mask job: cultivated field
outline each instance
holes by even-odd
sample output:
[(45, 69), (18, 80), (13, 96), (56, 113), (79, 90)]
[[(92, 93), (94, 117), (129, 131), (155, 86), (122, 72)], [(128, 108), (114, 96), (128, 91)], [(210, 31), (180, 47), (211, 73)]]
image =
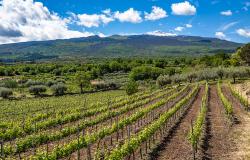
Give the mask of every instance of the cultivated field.
[(238, 85), (232, 85), (225, 82), (219, 82), (207, 83), (206, 82), (171, 86), (152, 91), (148, 90), (142, 91), (130, 96), (125, 95), (123, 91), (109, 91), (84, 95), (41, 98), (9, 101), (5, 100), (1, 101), (1, 121), (0, 126), (1, 132), (0, 136), (1, 140), (1, 157), (7, 159), (110, 159), (191, 159), (195, 158), (200, 159), (247, 159), (249, 155), (250, 138), (249, 133), (250, 126), (249, 122), (248, 105), (247, 99), (239, 92)]

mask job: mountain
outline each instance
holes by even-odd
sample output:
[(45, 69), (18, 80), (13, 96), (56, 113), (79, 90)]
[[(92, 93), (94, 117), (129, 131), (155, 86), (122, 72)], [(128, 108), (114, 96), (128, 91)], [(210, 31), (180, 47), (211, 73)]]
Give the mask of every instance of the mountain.
[(91, 57), (97, 58), (106, 57), (111, 57), (156, 56), (180, 56), (178, 55), (194, 56), (207, 54), (211, 54), (222, 51), (229, 53), (234, 52), (236, 48), (242, 45), (242, 44), (214, 38), (210, 38), (191, 36), (165, 36), (143, 35), (134, 35), (128, 36), (112, 35), (114, 36), (106, 37), (102, 38), (98, 36), (94, 36), (82, 38), (77, 38), (60, 40), (40, 41), (26, 42), (10, 44), (6, 44), (0, 45), (0, 61), (29, 61), (45, 59), (62, 58)]

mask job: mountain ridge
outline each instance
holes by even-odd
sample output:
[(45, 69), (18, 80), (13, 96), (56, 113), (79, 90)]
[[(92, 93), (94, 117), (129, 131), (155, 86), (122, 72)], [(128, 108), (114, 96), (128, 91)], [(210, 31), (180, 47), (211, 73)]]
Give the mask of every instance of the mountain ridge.
[(67, 39), (63, 39), (43, 41), (36, 41), (5, 44), (0, 45), (0, 60), (3, 61), (10, 60), (21, 61), (43, 59), (59, 58), (68, 57), (116, 57), (151, 56), (186, 56), (210, 54), (215, 53), (221, 51), (228, 53), (234, 52), (236, 48), (241, 46), (243, 44), (234, 42), (207, 37), (178, 35), (180, 36), (159, 36), (143, 34), (144, 35), (130, 35), (126, 36), (118, 35), (114, 35), (107, 37), (103, 37), (95, 36), (75, 38)]

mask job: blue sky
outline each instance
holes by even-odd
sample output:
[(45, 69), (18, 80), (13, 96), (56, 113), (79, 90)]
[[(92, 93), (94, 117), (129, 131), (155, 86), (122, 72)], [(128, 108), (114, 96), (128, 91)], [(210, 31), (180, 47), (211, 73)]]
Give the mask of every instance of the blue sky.
[(27, 0), (28, 2), (21, 0), (0, 0), (0, 19), (3, 24), (0, 24), (0, 43), (8, 43), (24, 41), (37, 40), (57, 39), (88, 36), (96, 34), (102, 36), (107, 36), (115, 34), (150, 34), (163, 36), (190, 35), (208, 37), (216, 37), (222, 39), (245, 43), (250, 41), (250, 0), (188, 0), (184, 1), (178, 0), (34, 0)]

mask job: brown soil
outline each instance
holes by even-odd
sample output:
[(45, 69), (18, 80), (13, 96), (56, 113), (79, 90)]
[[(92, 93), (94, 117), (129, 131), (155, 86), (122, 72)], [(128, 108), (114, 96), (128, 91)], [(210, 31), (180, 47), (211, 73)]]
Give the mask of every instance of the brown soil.
[[(190, 90), (188, 91), (186, 91), (170, 102), (152, 111), (140, 119), (135, 122), (131, 125), (128, 126), (128, 128), (130, 128), (131, 135), (137, 133), (153, 121), (159, 117), (161, 113), (165, 112), (176, 103), (186, 95)], [(120, 128), (118, 136), (119, 135), (118, 141), (116, 141), (117, 133), (113, 133), (112, 135), (106, 137), (99, 141), (100, 147), (102, 151), (105, 150), (106, 154), (107, 154), (119, 145), (123, 144), (126, 139), (128, 139), (127, 127), (124, 128), (126, 129), (121, 129)], [(94, 156), (98, 147), (98, 143), (94, 143), (96, 144), (91, 145), (91, 155)], [(81, 152), (81, 157), (85, 158), (87, 153), (86, 149), (82, 149)], [(77, 151), (70, 156), (71, 159), (77, 159)], [(111, 136), (113, 140), (113, 144), (110, 143), (110, 142)], [(69, 157), (65, 158), (63, 159), (68, 159)]]
[(206, 145), (207, 144), (206, 148), (205, 153), (202, 159), (216, 159), (214, 160), (220, 159), (224, 159), (226, 158), (229, 151), (230, 146), (229, 145), (229, 134), (230, 124), (224, 112), (224, 108), (222, 103), (217, 92), (217, 90), (216, 85), (212, 85), (210, 88), (209, 95), (210, 96), (209, 101), (208, 109), (207, 122), (207, 129), (206, 133), (207, 139)]
[(183, 159), (183, 160), (192, 159), (192, 149), (191, 144), (187, 141), (187, 136), (190, 130), (191, 122), (192, 121), (194, 121), (199, 111), (199, 109), (201, 105), (202, 96), (204, 95), (204, 87), (203, 87), (199, 90), (198, 95), (190, 107), (186, 114), (175, 127), (172, 133), (169, 134), (163, 141), (159, 146), (161, 147), (159, 149), (157, 148), (158, 153), (155, 154), (149, 157), (151, 158), (148, 159), (158, 159), (162, 160), (171, 159), (171, 160), (176, 159), (180, 160)]
[[(77, 139), (77, 134), (73, 134), (71, 135), (61, 139), (58, 141), (56, 141), (49, 143), (49, 151), (52, 151), (54, 147), (60, 144), (60, 145), (64, 144), (68, 144), (71, 140), (76, 139)], [(168, 94), (166, 94), (166, 95), (160, 98), (154, 100), (145, 105), (137, 107), (138, 108), (129, 111), (118, 116), (119, 119), (125, 119), (123, 118), (128, 117), (133, 113), (143, 107), (146, 107), (154, 103), (155, 103), (161, 99), (166, 97), (170, 95)], [(105, 126), (109, 126), (111, 122), (109, 119), (98, 124), (93, 126), (94, 127), (89, 127), (84, 131), (87, 132), (91, 132), (89, 133), (95, 132), (100, 128), (104, 127)], [(28, 157), (28, 156), (33, 154), (33, 149), (31, 149), (26, 152), (22, 153), (22, 157)], [(45, 145), (41, 145), (37, 148), (39, 149), (46, 150), (46, 144)], [(115, 120), (115, 118), (114, 117), (113, 120), (113, 124)], [(76, 125), (76, 123), (72, 123), (72, 125)], [(115, 136), (116, 135), (112, 136), (115, 137)], [(113, 139), (115, 139), (114, 137)]]
[(229, 88), (225, 86), (222, 89), (224, 94), (228, 100), (232, 103), (234, 111), (235, 123), (230, 133), (230, 143), (231, 141), (230, 147), (230, 151), (226, 159), (234, 160), (238, 159), (236, 160), (250, 159), (250, 122), (250, 114), (245, 111), (243, 107), (240, 103), (238, 99), (233, 96)]

